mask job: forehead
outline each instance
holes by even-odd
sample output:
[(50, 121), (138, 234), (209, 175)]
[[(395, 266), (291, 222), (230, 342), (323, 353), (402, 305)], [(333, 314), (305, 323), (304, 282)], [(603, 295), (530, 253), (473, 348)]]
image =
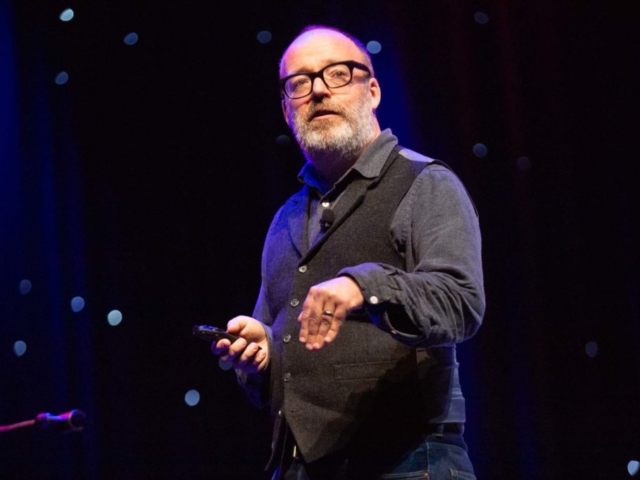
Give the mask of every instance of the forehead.
[(319, 29), (307, 32), (296, 38), (286, 51), (283, 57), (280, 74), (282, 76), (301, 71), (316, 71), (333, 62), (345, 60), (357, 60), (362, 62), (364, 55), (350, 39), (337, 32)]

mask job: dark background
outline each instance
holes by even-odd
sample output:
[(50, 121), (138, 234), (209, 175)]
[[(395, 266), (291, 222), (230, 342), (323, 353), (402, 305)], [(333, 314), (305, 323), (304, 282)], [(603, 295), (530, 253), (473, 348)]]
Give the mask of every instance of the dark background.
[[(458, 348), (468, 412), (466, 437), (479, 479), (629, 479), (629, 462), (640, 461), (639, 199), (637, 181), (639, 117), (638, 86), (640, 2), (569, 1), (250, 1), (225, 3), (112, 0), (108, 2), (18, 1), (0, 4), (0, 426), (32, 419), (39, 413), (80, 409), (88, 415), (84, 431), (65, 434), (31, 427), (0, 433), (0, 479), (261, 479), (269, 452), (270, 428), (266, 413), (252, 408), (230, 373), (219, 369), (206, 344), (190, 336), (194, 322), (223, 326), (236, 314), (250, 314), (258, 291), (261, 245), (271, 217), (282, 202), (295, 191), (302, 158), (280, 113), (276, 64), (289, 41), (307, 23), (328, 23), (383, 46), (373, 58), (382, 89), (381, 126), (391, 128), (404, 146), (447, 162), (465, 183), (481, 215), (488, 309), (481, 332)], [(115, 308), (124, 314), (121, 325), (109, 326), (106, 315)], [(200, 402), (192, 407), (185, 404), (185, 393), (193, 388), (200, 392)], [(85, 298), (85, 309), (73, 313), (69, 301), (77, 295)], [(57, 17), (68, 6), (75, 10), (75, 19), (64, 23)], [(67, 71), (70, 81), (60, 86), (53, 82), (60, 71)], [(135, 46), (122, 42), (129, 31), (140, 35)], [(26, 342), (24, 356), (14, 354), (15, 341)], [(18, 285), (27, 278), (34, 287), (23, 295)], [(268, 44), (256, 40), (260, 31), (272, 33)], [(486, 156), (473, 154), (477, 143), (487, 146)]]

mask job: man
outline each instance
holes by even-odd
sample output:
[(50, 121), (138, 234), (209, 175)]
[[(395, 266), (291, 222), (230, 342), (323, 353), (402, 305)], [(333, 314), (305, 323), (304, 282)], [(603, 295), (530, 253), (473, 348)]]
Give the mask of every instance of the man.
[(257, 405), (270, 405), (275, 421), (271, 465), (278, 465), (274, 478), (316, 479), (389, 478), (475, 478), (462, 435), (465, 418), (464, 400), (459, 383), (455, 344), (474, 336), (481, 323), (485, 309), (479, 225), (476, 211), (460, 180), (444, 164), (401, 147), (390, 130), (381, 131), (375, 114), (382, 94), (368, 51), (359, 40), (334, 28), (318, 25), (306, 27), (287, 48), (280, 63), (283, 114), (307, 160), (300, 174), (302, 188), (283, 205), (272, 221), (263, 250), (261, 291), (252, 317), (240, 316), (228, 321), (227, 330), (242, 337), (231, 344), (225, 339), (212, 345), (212, 351), (237, 370), (239, 381)]

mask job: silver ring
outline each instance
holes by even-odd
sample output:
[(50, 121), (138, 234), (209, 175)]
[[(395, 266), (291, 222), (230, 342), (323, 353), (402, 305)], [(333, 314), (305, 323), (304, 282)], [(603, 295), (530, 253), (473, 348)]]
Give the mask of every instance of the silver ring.
[(328, 310), (324, 310), (322, 314), (324, 316), (326, 316), (333, 317), (334, 313), (334, 312)]

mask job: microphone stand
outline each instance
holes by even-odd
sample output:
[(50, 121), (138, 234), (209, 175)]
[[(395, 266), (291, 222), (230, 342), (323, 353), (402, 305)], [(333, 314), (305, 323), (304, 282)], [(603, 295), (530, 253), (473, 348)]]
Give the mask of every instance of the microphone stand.
[(84, 422), (86, 415), (81, 411), (76, 409), (57, 416), (47, 413), (38, 414), (34, 420), (28, 420), (4, 426), (0, 426), (0, 433), (4, 433), (10, 431), (35, 426), (39, 426), (44, 429), (50, 427), (60, 432), (81, 431), (84, 427)]
[(8, 432), (9, 431), (33, 426), (36, 422), (35, 418), (34, 420), (29, 420), (16, 423), (10, 425), (0, 426), (0, 433)]

